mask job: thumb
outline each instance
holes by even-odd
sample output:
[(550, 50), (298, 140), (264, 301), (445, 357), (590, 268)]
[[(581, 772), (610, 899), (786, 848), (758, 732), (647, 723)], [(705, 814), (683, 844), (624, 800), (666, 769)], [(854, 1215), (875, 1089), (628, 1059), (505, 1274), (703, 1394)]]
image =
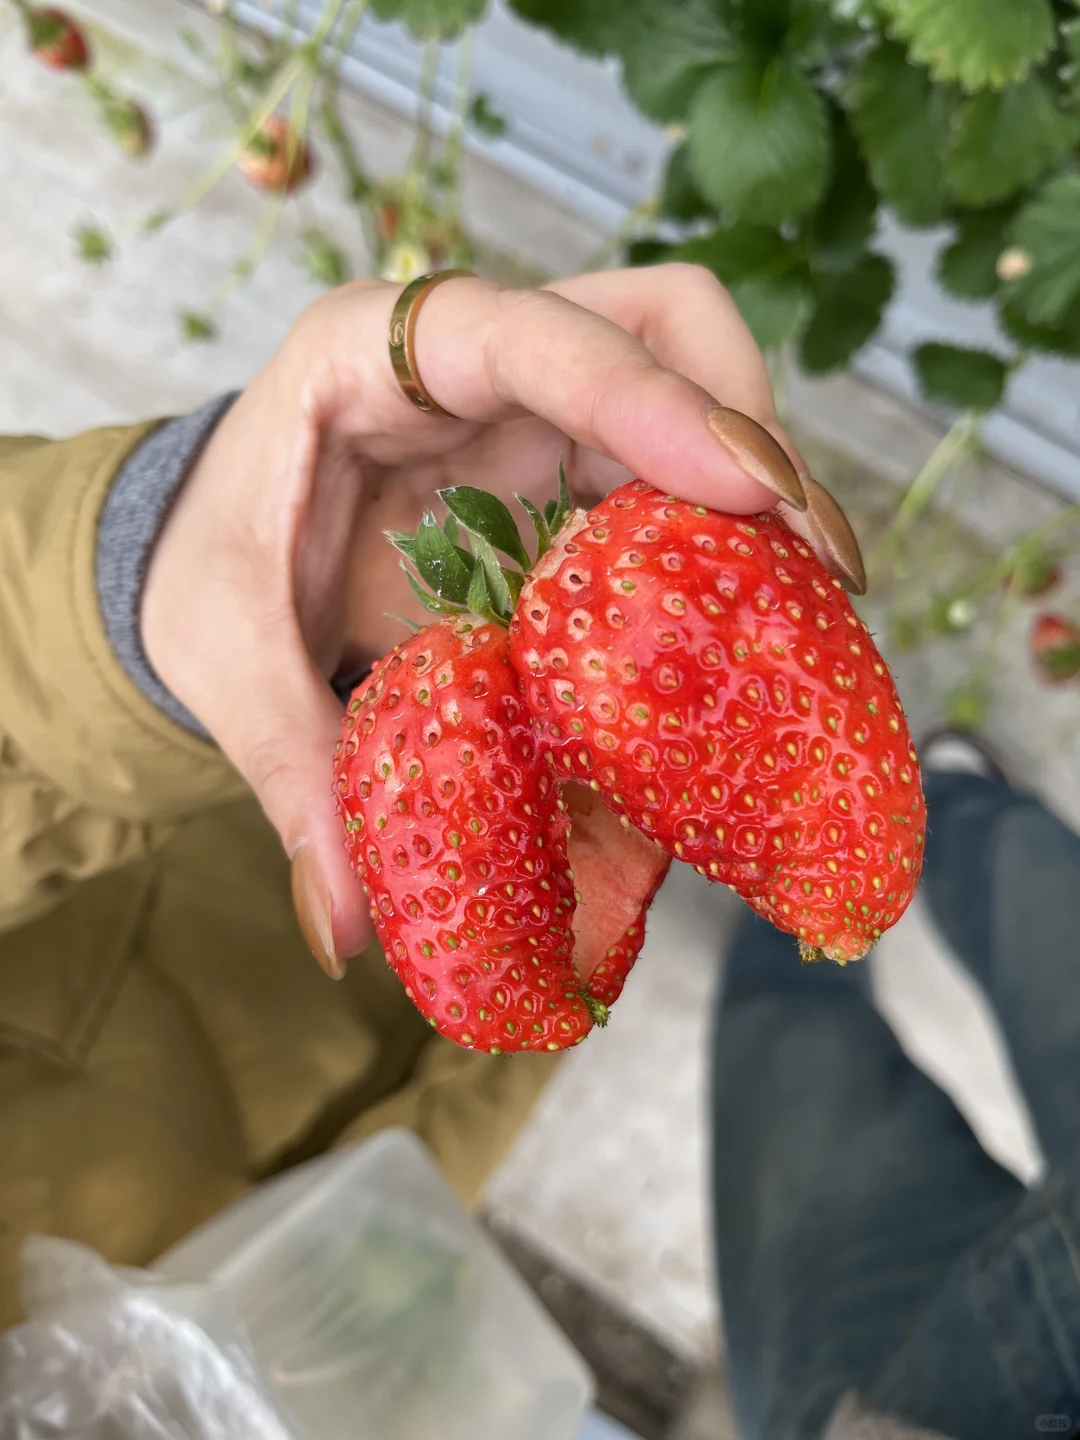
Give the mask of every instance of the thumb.
[(366, 947), (373, 935), (366, 893), (349, 865), (333, 787), (333, 754), (341, 732), (342, 706), (332, 690), (305, 652), (295, 665), (275, 664), (272, 677), (265, 674), (257, 689), (247, 689), (241, 723), (218, 720), (216, 738), (253, 789), (292, 861), (292, 894), (299, 925), (316, 960), (335, 980), (344, 976), (347, 959)]

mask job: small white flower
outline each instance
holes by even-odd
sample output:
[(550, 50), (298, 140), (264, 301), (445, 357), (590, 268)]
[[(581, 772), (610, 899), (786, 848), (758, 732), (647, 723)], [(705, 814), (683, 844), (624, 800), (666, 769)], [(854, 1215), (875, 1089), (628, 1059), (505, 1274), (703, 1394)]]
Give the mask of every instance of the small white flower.
[(431, 258), (424, 247), (406, 241), (392, 246), (388, 252), (379, 278), (398, 284), (406, 284), (427, 272), (431, 267)]
[(1029, 252), (1017, 247), (1010, 247), (1001, 252), (996, 263), (996, 273), (1003, 282), (1012, 282), (1020, 280), (1030, 273), (1033, 265), (1033, 259)]

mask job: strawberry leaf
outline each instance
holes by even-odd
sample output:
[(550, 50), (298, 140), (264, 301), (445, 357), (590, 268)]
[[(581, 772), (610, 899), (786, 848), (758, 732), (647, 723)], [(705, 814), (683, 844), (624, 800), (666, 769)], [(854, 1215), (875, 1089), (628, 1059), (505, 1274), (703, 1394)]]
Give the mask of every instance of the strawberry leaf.
[(1080, 296), (1080, 175), (1064, 174), (1053, 178), (1019, 215), (1013, 234), (1014, 242), (1031, 257), (1032, 267), (1028, 274), (1012, 287), (1012, 297), (1033, 322), (1051, 324), (1057, 321)]
[(937, 224), (943, 212), (943, 183), (941, 157), (947, 138), (944, 93), (932, 85), (925, 72), (910, 64), (902, 47), (884, 40), (864, 56), (853, 73), (848, 92), (850, 120), (878, 191), (903, 222), (916, 227)]
[(983, 412), (991, 410), (1001, 401), (1008, 375), (1008, 366), (1000, 357), (988, 351), (953, 346), (932, 342), (921, 345), (914, 353), (913, 360), (922, 391), (928, 400), (959, 409)]
[(1037, 75), (1000, 92), (985, 91), (962, 102), (954, 118), (952, 133), (945, 155), (945, 183), (950, 193), (964, 204), (981, 205), (1003, 199), (1036, 180), (1046, 170), (1060, 162), (1080, 137), (1080, 119), (1060, 111), (1049, 89)]
[(988, 87), (1000, 89), (1026, 76), (1032, 65), (1042, 60), (1054, 42), (1055, 22), (1050, 0), (886, 0), (885, 7), (892, 18), (894, 31), (909, 44), (911, 59), (928, 67), (935, 80), (958, 83), (966, 91), (978, 91)]
[(480, 563), (475, 566), (466, 602), (469, 611), (486, 619), (498, 623), (504, 623), (501, 616), (497, 614), (493, 606), (487, 580), (487, 573), (484, 565)]
[(664, 123), (683, 120), (697, 90), (710, 73), (710, 68), (738, 57), (738, 46), (723, 10), (728, 7), (713, 0), (639, 0), (624, 6), (623, 34), (618, 45), (624, 62), (623, 83), (632, 100), (651, 119)]
[(548, 503), (545, 507), (545, 516), (552, 535), (556, 535), (572, 508), (572, 503), (564, 465), (560, 457), (558, 468), (558, 481), (559, 485), (557, 501)]
[(999, 320), (1006, 335), (1024, 349), (1048, 354), (1080, 359), (1080, 301), (1073, 303), (1054, 325), (1037, 324), (1029, 319), (1022, 309), (1010, 297), (999, 309)]
[(431, 513), (424, 514), (416, 536), (414, 561), (421, 576), (438, 596), (454, 603), (463, 604), (467, 596), (473, 567), (462, 559), (463, 552), (449, 541)]
[(866, 344), (879, 327), (884, 310), (892, 294), (895, 278), (892, 264), (885, 257), (867, 252), (856, 266), (844, 273), (827, 273), (820, 276), (815, 313), (801, 339), (800, 361), (809, 374), (820, 374), (846, 364), (854, 354)]
[(1014, 212), (1012, 204), (987, 209), (963, 212), (956, 219), (956, 238), (939, 254), (936, 270), (937, 277), (943, 288), (951, 294), (967, 300), (991, 299), (998, 291), (1000, 284), (996, 269), (998, 258), (1005, 246), (1008, 226)]
[(488, 0), (370, 0), (372, 13), (382, 21), (401, 21), (415, 38), (422, 41), (449, 40), (458, 36), (470, 25), (480, 20), (487, 8)]
[(458, 521), (472, 534), (481, 538), (526, 568), (529, 563), (529, 559), (510, 511), (498, 498), (482, 490), (468, 486), (455, 486), (440, 491), (439, 496)]
[(723, 66), (711, 73), (698, 90), (690, 107), (688, 140), (691, 169), (702, 195), (720, 211), (742, 220), (771, 225), (804, 214), (818, 204), (828, 180), (830, 162), (828, 122), (824, 101), (809, 79), (786, 58), (778, 55), (764, 66), (751, 57)]
[(415, 562), (416, 546), (416, 540), (415, 536), (406, 532), (400, 532), (387, 530), (383, 532), (394, 547), (408, 559)]
[(540, 559), (551, 546), (551, 533), (546, 519), (531, 501), (520, 495), (514, 496), (530, 516), (537, 538), (537, 549), (536, 560)]
[(482, 535), (473, 533), (473, 545), (478, 567), (483, 569), (488, 593), (491, 599), (493, 608), (499, 616), (508, 618), (512, 609), (511, 592), (507, 576), (499, 562), (494, 549)]
[(817, 211), (805, 221), (801, 229), (801, 239), (812, 248), (812, 264), (817, 271), (843, 272), (851, 268), (863, 255), (874, 233), (878, 198), (846, 113), (833, 103), (830, 107), (833, 162), (832, 175), (829, 186)]
[(703, 198), (698, 190), (691, 172), (687, 144), (683, 142), (672, 149), (668, 157), (660, 192), (660, 215), (684, 223), (689, 223), (712, 214), (712, 208)]
[(460, 544), (460, 536), (458, 526), (454, 515), (448, 511), (443, 523), (443, 531), (446, 537), (452, 544), (456, 546)]
[(457, 614), (462, 613), (464, 607), (444, 600), (433, 594), (422, 586), (403, 563), (402, 567), (414, 596), (425, 609), (434, 614), (443, 615)]

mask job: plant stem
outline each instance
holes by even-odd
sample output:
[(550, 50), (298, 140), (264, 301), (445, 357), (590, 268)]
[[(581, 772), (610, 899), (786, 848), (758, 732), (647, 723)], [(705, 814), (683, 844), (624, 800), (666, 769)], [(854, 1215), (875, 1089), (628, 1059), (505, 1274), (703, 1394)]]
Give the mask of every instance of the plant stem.
[(326, 135), (337, 154), (348, 183), (350, 200), (363, 207), (369, 201), (374, 188), (360, 162), (341, 116), (340, 107), (340, 77), (345, 56), (349, 51), (367, 8), (368, 0), (351, 0), (338, 31), (335, 53), (324, 79), (320, 107), (320, 116)]
[(968, 411), (957, 420), (937, 445), (902, 497), (894, 519), (868, 557), (868, 568), (875, 568), (892, 552), (911, 525), (929, 506), (942, 480), (955, 463), (976, 444), (979, 431), (979, 415)]
[(469, 28), (459, 43), (450, 123), (444, 147), (443, 162), (449, 178), (449, 199), (447, 213), (452, 222), (458, 222), (461, 210), (462, 166), (466, 118), (470, 93), (474, 55), (474, 32)]
[(418, 91), (417, 132), (403, 186), (400, 233), (403, 239), (417, 240), (420, 219), (423, 212), (427, 193), (428, 177), (433, 136), (431, 119), (441, 46), (439, 40), (427, 40), (423, 47)]

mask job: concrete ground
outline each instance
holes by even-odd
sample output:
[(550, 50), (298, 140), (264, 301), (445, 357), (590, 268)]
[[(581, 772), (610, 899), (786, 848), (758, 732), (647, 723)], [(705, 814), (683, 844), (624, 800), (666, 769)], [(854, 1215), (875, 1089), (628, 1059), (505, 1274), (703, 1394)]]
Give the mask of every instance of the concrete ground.
[[(98, 48), (172, 120), (153, 165), (132, 165), (91, 125), (77, 86), (26, 61), (10, 8), (0, 8), (0, 173), (6, 209), (0, 270), (0, 430), (65, 434), (95, 425), (181, 411), (245, 381), (279, 342), (293, 316), (317, 293), (294, 263), (304, 216), (288, 212), (262, 270), (237, 299), (218, 344), (186, 347), (177, 338), (175, 311), (198, 306), (248, 240), (259, 202), (234, 174), (224, 180), (205, 209), (151, 239), (129, 243), (121, 264), (93, 272), (74, 259), (69, 233), (89, 217), (117, 226), (167, 201), (212, 159), (225, 132), (172, 33), (192, 15), (134, 0), (100, 0), (92, 6)], [(705, 1096), (710, 1003), (736, 901), (677, 866), (650, 916), (648, 943), (610, 1029), (568, 1059), (486, 1194), (488, 1215), (634, 1317), (685, 1362), (705, 1365), (718, 1351), (707, 1221)], [(1025, 1178), (1038, 1171), (1038, 1152), (985, 1008), (938, 943), (918, 905), (881, 946), (875, 963), (881, 1004), (913, 1055), (957, 1097), (989, 1147)], [(889, 485), (910, 478), (937, 438), (934, 428), (849, 377), (812, 384), (791, 376), (784, 395), (789, 419), (822, 477), (844, 499), (864, 536), (872, 535), (891, 502)], [(1004, 635), (995, 680), (1001, 699), (990, 730), (1024, 779), (1038, 786), (1075, 823), (1080, 823), (1076, 693), (1036, 691), (1024, 650), (1025, 615)], [(530, 265), (568, 271), (578, 267), (601, 238), (579, 221), (478, 161), (468, 168), (466, 210), (485, 240)], [(952, 540), (957, 554), (974, 557), (1025, 518), (1048, 512), (1053, 504), (1005, 471), (989, 465), (978, 476), (977, 505), (961, 502)], [(899, 660), (896, 674), (917, 728), (932, 721), (961, 667), (963, 646), (941, 644)], [(399, 168), (409, 140), (403, 123), (356, 99), (354, 109), (377, 169)], [(325, 229), (358, 253), (358, 229), (327, 164), (307, 203)], [(721, 1436), (719, 1382), (699, 1403), (700, 1424), (686, 1415), (682, 1437)]]

